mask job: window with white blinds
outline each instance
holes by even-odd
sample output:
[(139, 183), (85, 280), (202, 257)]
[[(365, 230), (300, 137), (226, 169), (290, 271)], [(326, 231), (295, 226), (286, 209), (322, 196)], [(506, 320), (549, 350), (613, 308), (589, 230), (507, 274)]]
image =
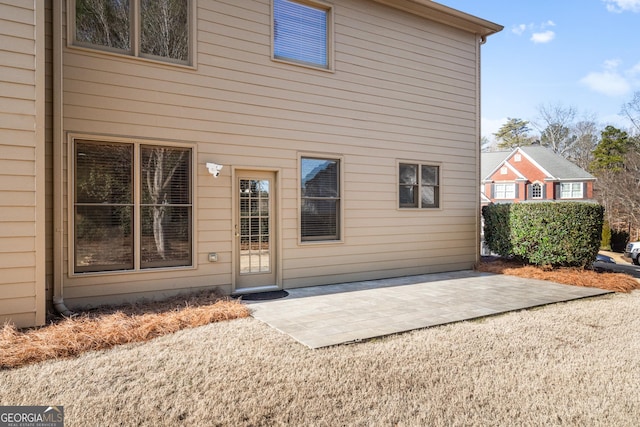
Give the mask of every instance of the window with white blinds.
[(185, 266), (192, 266), (192, 212), (191, 149), (185, 148), (124, 143), (77, 140), (74, 146), (74, 249), (74, 273), (80, 273)]
[(340, 205), (341, 201), (340, 184), (340, 161), (336, 159), (330, 159), (303, 157), (301, 161), (301, 241), (340, 240)]
[(273, 0), (273, 59), (285, 60), (323, 68), (330, 68), (329, 36), (331, 27), (330, 16), (331, 8), (327, 5), (315, 2), (282, 0)]

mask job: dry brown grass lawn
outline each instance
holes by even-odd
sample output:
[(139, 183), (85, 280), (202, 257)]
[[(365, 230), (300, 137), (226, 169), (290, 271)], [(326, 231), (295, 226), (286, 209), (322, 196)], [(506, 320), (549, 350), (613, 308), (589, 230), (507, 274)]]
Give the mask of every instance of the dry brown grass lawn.
[(342, 345), (312, 350), (252, 317), (187, 329), (143, 343), (123, 345), (108, 350), (88, 352), (78, 357), (46, 362), (0, 372), (0, 405), (64, 405), (65, 426), (227, 426), (240, 427), (271, 426), (595, 426), (636, 427), (640, 418), (640, 290), (591, 298), (409, 332), (349, 345)]
[(83, 313), (75, 317), (56, 320), (44, 327), (20, 331), (10, 324), (4, 325), (0, 331), (0, 370), (17, 367), (50, 359), (73, 357), (90, 350), (101, 350), (122, 344), (146, 341), (184, 329), (200, 326), (219, 321), (246, 317), (250, 314), (248, 308), (237, 301), (219, 297), (213, 293), (204, 292), (186, 297), (177, 297), (161, 302), (139, 304), (112, 308), (107, 307)]
[[(122, 344), (146, 341), (184, 329), (200, 326), (215, 322), (250, 316), (246, 306), (235, 300), (223, 299), (213, 293), (200, 293), (187, 298), (179, 297), (159, 303), (151, 303), (112, 308), (104, 308), (84, 313), (76, 317), (56, 321), (44, 327), (22, 331), (18, 330), (12, 325), (4, 325), (0, 331), (0, 370), (14, 368), (51, 359), (57, 359), (77, 356), (86, 351), (107, 349)], [(570, 285), (596, 287), (619, 292), (629, 292), (634, 289), (640, 289), (640, 283), (628, 275), (617, 273), (597, 273), (593, 271), (577, 269), (562, 269), (548, 270), (531, 266), (520, 265), (514, 262), (500, 260), (480, 263), (475, 268), (480, 271), (552, 281)]]
[(478, 271), (493, 273), (498, 274), (503, 274), (527, 278), (551, 281), (558, 283), (576, 286), (591, 287), (614, 291), (627, 293), (640, 288), (640, 282), (634, 278), (626, 274), (609, 272), (598, 272), (591, 270), (576, 268), (557, 268), (553, 269), (538, 267), (530, 265), (524, 265), (515, 261), (499, 259), (497, 260), (483, 261), (477, 264), (475, 268)]

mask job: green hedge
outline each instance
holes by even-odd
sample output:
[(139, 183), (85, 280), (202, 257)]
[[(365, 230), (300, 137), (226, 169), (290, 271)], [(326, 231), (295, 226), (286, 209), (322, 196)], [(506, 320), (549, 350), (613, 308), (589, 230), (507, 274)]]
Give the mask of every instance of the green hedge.
[(492, 251), (504, 257), (517, 257), (530, 264), (554, 266), (589, 266), (595, 259), (601, 242), (604, 208), (598, 204), (571, 202), (548, 202), (542, 203), (494, 204), (483, 208), (485, 242)]

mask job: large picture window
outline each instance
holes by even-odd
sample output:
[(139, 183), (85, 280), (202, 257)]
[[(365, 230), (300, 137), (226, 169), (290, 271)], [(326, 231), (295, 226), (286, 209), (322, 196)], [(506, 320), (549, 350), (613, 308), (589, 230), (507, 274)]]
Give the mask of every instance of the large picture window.
[(583, 183), (579, 182), (566, 182), (560, 184), (560, 195), (562, 199), (579, 199), (583, 198)]
[(74, 27), (73, 44), (106, 50), (124, 54), (186, 64), (190, 63), (190, 38), (192, 22), (191, 11), (193, 0), (71, 0)]
[(399, 163), (399, 208), (438, 208), (440, 204), (440, 166), (403, 163)]
[(340, 161), (336, 159), (330, 159), (303, 157), (301, 163), (301, 241), (340, 240)]
[(74, 273), (143, 269), (192, 265), (192, 214), (191, 149), (128, 143), (103, 142), (76, 140), (74, 148)]
[(507, 199), (507, 200), (516, 198), (516, 183), (495, 183), (493, 189), (493, 198), (496, 199)]
[(285, 60), (323, 68), (330, 68), (330, 19), (331, 7), (322, 3), (307, 1), (273, 0), (273, 59)]

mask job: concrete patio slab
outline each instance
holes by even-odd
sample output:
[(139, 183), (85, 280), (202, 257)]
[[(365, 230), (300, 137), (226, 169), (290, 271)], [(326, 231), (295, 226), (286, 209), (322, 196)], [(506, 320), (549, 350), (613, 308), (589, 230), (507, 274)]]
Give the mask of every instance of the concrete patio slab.
[(352, 342), (402, 332), (548, 304), (611, 293), (605, 290), (564, 285), (545, 281), (470, 271), (452, 272), (311, 287), (287, 290), (288, 296), (277, 300), (261, 301), (245, 301), (251, 310), (253, 316), (311, 348), (316, 348)]

